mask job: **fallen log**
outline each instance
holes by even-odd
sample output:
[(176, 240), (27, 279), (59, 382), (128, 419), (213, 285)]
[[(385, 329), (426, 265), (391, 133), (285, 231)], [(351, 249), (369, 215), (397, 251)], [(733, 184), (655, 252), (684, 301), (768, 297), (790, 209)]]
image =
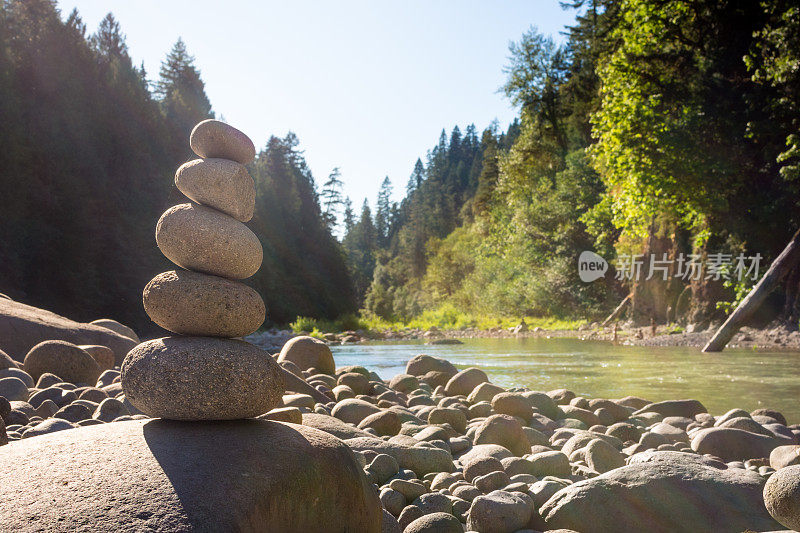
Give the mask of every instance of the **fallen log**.
[(614, 310), (604, 321), (601, 326), (605, 327), (612, 322), (618, 318), (622, 313), (626, 305), (630, 302), (632, 297), (632, 293), (625, 297), (622, 301)]
[(800, 259), (800, 230), (798, 230), (781, 253), (772, 263), (764, 276), (748, 294), (726, 320), (702, 350), (704, 352), (721, 352), (741, 326), (747, 321), (760, 306), (771, 291), (797, 264)]

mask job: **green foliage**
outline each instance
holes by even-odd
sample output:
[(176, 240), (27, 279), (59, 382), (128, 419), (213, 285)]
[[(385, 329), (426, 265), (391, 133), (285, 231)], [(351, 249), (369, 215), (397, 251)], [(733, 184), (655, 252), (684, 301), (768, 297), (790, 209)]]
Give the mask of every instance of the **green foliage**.
[[(799, 224), (800, 156), (800, 8), (791, 0), (598, 0), (591, 2), (570, 3), (581, 10), (562, 47), (532, 28), (511, 46), (503, 92), (520, 110), (520, 120), (500, 136), (493, 125), (482, 133), (480, 142), (456, 129), (429, 152), (426, 165), (417, 160), (388, 243), (379, 243), (371, 255), (378, 261), (363, 302), (371, 318), (408, 325), (423, 319), (433, 325), (463, 323), (449, 312), (499, 317), (522, 316), (591, 317), (608, 312), (630, 288), (609, 280), (585, 284), (577, 278), (576, 260), (582, 250), (594, 250), (610, 261), (617, 252), (644, 253), (654, 237), (668, 241), (674, 253), (736, 249), (775, 257)], [(706, 309), (725, 288), (712, 288), (702, 279), (692, 287), (693, 306)], [(747, 286), (725, 287), (740, 299)]]
[(777, 91), (778, 97), (772, 102), (770, 117), (772, 127), (786, 133), (786, 149), (778, 155), (778, 161), (781, 165), (780, 172), (785, 179), (796, 182), (800, 179), (800, 126), (797, 122), (797, 117), (800, 112), (800, 26), (800, 7), (795, 2), (783, 0), (762, 3), (768, 18), (763, 28), (757, 32), (749, 53), (744, 59), (756, 82), (767, 86)]
[[(765, 9), (759, 2), (684, 0), (640, 0), (619, 2), (620, 20), (609, 36), (615, 47), (600, 54), (597, 69), (602, 82), (601, 105), (592, 118), (597, 141), (591, 149), (596, 167), (611, 193), (601, 205), (622, 232), (640, 239), (647, 235), (653, 218), (668, 214), (679, 226), (692, 232), (701, 246), (709, 236), (730, 234), (771, 253), (787, 241), (797, 216), (796, 191), (778, 178), (777, 160), (783, 147), (779, 131), (766, 113), (777, 103), (776, 93), (756, 86), (742, 58), (752, 50), (754, 34), (762, 34), (762, 43), (775, 39), (775, 32), (764, 33)], [(785, 231), (773, 232), (769, 221), (778, 208), (790, 212), (794, 223)], [(767, 62), (761, 71), (766, 79), (778, 79), (774, 62)]]
[[(505, 93), (522, 108), (522, 122), (514, 122), (505, 134), (498, 134), (494, 125), (484, 131), (479, 143), (471, 126), (464, 138), (456, 127), (448, 140), (443, 131), (437, 146), (430, 150), (426, 167), (417, 162), (395, 223), (394, 238), (383, 250), (364, 301), (368, 314), (388, 320), (408, 323), (432, 311), (453, 306), (471, 314), (501, 317), (527, 315), (559, 317), (596, 314), (608, 306), (609, 290), (602, 282), (590, 286), (579, 281), (574, 263), (581, 251), (593, 248), (593, 239), (587, 232), (585, 219), (605, 192), (603, 182), (588, 162), (579, 135), (571, 134), (577, 121), (588, 122), (587, 108), (575, 106), (564, 88), (572, 81), (569, 57), (574, 56), (573, 48), (560, 49), (533, 29), (513, 46)], [(613, 239), (613, 228), (602, 217), (591, 218), (592, 227), (606, 232)]]
[(766, 269), (761, 271), (758, 280), (754, 280), (747, 276), (742, 276), (740, 279), (731, 275), (730, 269), (723, 269), (730, 277), (723, 282), (723, 286), (731, 292), (733, 296), (731, 300), (727, 301), (720, 301), (716, 302), (716, 308), (728, 314), (734, 310), (744, 299), (751, 291), (754, 287), (766, 273)]
[[(322, 319), (299, 316), (289, 324), (290, 329), (295, 333), (305, 333), (314, 336), (321, 337), (321, 333), (340, 332), (346, 331), (365, 330), (370, 329), (368, 323), (351, 312), (333, 320)], [(317, 333), (317, 335), (312, 334)]]
[(529, 329), (539, 327), (545, 330), (573, 330), (586, 324), (585, 320), (579, 319), (569, 320), (552, 318), (509, 316), (501, 317), (465, 312), (450, 304), (445, 304), (439, 307), (426, 310), (407, 321), (389, 321), (375, 315), (366, 314), (361, 322), (364, 329), (374, 331), (415, 329), (426, 330), (434, 327), (444, 330), (461, 330), (469, 328), (475, 328), (481, 330), (488, 330), (494, 328), (508, 329), (516, 326), (524, 320)]

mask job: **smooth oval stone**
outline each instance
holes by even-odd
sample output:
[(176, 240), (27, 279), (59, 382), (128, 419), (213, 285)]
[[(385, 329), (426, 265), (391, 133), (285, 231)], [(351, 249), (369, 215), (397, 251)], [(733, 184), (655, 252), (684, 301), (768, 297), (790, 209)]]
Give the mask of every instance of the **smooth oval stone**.
[(95, 360), (102, 371), (113, 369), (115, 365), (115, 356), (113, 351), (109, 347), (98, 345), (79, 345), (79, 347), (88, 353)]
[(160, 326), (172, 332), (185, 335), (228, 337), (239, 337), (255, 332), (265, 319), (265, 305), (259, 294), (253, 289), (242, 283), (215, 276), (187, 271), (169, 271), (157, 275), (148, 283), (143, 292), (143, 301), (145, 310), (150, 318)]
[(140, 340), (137, 334), (130, 328), (112, 319), (105, 318), (94, 320), (90, 324), (96, 325), (108, 329), (133, 340), (138, 344)]
[(18, 366), (16, 362), (2, 350), (0, 350), (0, 370), (11, 368), (17, 368)]
[(75, 428), (77, 426), (69, 421), (59, 418), (52, 418), (47, 420), (43, 421), (29, 429), (23, 434), (23, 438), (30, 438), (56, 432)]
[(188, 203), (174, 206), (167, 210), (158, 221), (156, 229), (156, 242), (166, 257), (179, 266), (187, 269), (234, 279), (244, 279), (256, 273), (262, 262), (263, 250), (260, 242), (253, 232), (242, 223), (216, 210), (206, 207)]
[(11, 401), (27, 401), (30, 395), (27, 385), (20, 379), (16, 377), (6, 377), (0, 379), (0, 395)]
[(34, 388), (35, 384), (33, 378), (26, 372), (22, 368), (12, 367), (10, 368), (6, 368), (0, 369), (0, 379), (8, 377), (15, 377), (21, 380), (25, 383), (28, 388)]
[(324, 342), (309, 336), (299, 336), (291, 339), (284, 344), (277, 359), (278, 362), (290, 361), (294, 363), (302, 370), (307, 370), (312, 367), (325, 374), (333, 375), (335, 372), (335, 363), (331, 350)]
[(23, 364), (25, 370), (35, 381), (44, 373), (52, 373), (64, 380), (73, 383), (95, 384), (101, 372), (99, 365), (86, 351), (69, 342), (57, 340), (48, 340), (40, 343), (31, 348), (25, 357)]
[(783, 468), (774, 473), (766, 483), (763, 492), (765, 505), (770, 515), (783, 525), (794, 530), (800, 529), (800, 465)]
[(242, 164), (226, 159), (211, 158), (193, 160), (183, 164), (176, 172), (175, 181), (177, 188), (190, 199), (200, 204), (217, 209), (243, 222), (249, 221), (253, 217), (255, 198), (255, 188), (254, 181)]
[(155, 417), (179, 420), (219, 420), (255, 417), (281, 405), (284, 388), (283, 371), (268, 353), (245, 341), (204, 337), (166, 337), (142, 343), (129, 352), (122, 365), (121, 380), (126, 399), (143, 413)]
[(192, 131), (190, 137), (190, 147), (197, 155), (203, 158), (220, 158), (233, 160), (246, 165), (255, 159), (255, 147), (249, 137), (239, 130), (223, 122), (209, 118), (197, 124)]

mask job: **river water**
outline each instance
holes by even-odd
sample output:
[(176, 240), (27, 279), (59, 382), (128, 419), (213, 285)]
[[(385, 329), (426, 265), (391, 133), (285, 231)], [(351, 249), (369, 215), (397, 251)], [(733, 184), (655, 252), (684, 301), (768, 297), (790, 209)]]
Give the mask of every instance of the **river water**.
[(588, 398), (618, 398), (629, 395), (639, 396), (653, 401), (690, 398), (700, 400), (712, 414), (719, 415), (734, 407), (750, 410), (767, 407), (781, 411), (791, 424), (800, 422), (800, 352), (777, 352), (731, 349), (715, 354), (702, 354), (698, 348), (617, 346), (604, 342), (569, 339), (513, 338), (509, 339), (466, 339), (462, 345), (425, 345), (421, 342), (381, 342), (333, 347), (337, 365), (363, 365), (385, 379), (405, 371), (405, 363), (414, 355), (422, 353), (445, 358), (461, 369), (472, 366), (483, 369), (494, 383), (505, 387), (520, 386), (545, 391), (564, 387)]

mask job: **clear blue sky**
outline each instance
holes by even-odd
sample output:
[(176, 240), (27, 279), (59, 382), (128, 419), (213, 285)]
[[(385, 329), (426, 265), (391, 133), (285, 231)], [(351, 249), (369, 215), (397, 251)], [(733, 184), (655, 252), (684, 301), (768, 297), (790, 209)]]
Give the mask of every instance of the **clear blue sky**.
[(517, 40), (531, 24), (560, 41), (559, 32), (574, 20), (574, 12), (561, 10), (557, 0), (399, 0), (281, 1), (157, 0), (65, 0), (59, 3), (63, 18), (76, 6), (91, 34), (108, 11), (113, 12), (123, 28), (134, 63), (143, 62), (151, 80), (157, 77), (160, 63), (179, 36), (183, 38), (201, 73), (216, 114), (251, 136), (257, 148), (264, 147), (269, 136), (295, 131), (318, 185), (334, 167), (340, 167), (347, 194), (357, 208), (366, 196), (373, 204), (381, 181), (388, 174), (394, 186), (394, 199), (400, 199), (416, 159), (437, 143), (440, 130), (474, 123), (480, 131), (496, 118), (504, 129), (517, 113), (497, 90), (503, 83), (509, 42)]

